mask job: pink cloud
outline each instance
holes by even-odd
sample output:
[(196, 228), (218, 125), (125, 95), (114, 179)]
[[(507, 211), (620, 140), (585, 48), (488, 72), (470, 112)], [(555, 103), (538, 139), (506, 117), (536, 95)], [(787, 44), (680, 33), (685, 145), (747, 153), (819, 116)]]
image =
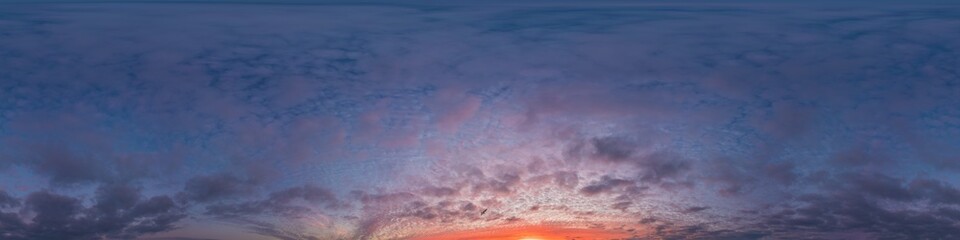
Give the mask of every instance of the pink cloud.
[(445, 133), (456, 133), (462, 125), (473, 117), (480, 108), (482, 103), (481, 99), (475, 96), (471, 96), (464, 92), (456, 89), (449, 89), (441, 90), (428, 106), (432, 107), (436, 116), (434, 121), (437, 125), (438, 129)]

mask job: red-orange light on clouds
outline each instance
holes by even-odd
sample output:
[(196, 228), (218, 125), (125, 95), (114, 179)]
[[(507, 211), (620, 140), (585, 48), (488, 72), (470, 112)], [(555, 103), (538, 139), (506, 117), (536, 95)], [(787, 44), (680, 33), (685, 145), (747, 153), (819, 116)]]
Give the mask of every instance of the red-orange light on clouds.
[(414, 237), (413, 240), (554, 240), (577, 239), (587, 240), (596, 239), (615, 239), (628, 238), (634, 235), (634, 233), (623, 231), (606, 230), (598, 229), (568, 228), (553, 226), (522, 226), (524, 227), (501, 228), (490, 228), (441, 233), (431, 235)]

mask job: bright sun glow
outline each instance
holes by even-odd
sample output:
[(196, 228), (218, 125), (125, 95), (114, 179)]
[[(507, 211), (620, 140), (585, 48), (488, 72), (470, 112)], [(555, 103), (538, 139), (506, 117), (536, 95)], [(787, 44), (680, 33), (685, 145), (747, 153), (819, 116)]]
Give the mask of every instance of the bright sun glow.
[[(497, 228), (473, 229), (469, 230), (448, 232), (411, 238), (415, 240), (448, 240), (452, 239), (473, 240), (553, 240), (576, 238), (574, 239), (620, 239), (630, 237), (633, 233), (605, 230), (582, 228), (569, 228), (559, 227), (552, 225), (546, 225), (542, 226), (525, 226)], [(640, 230), (640, 234), (645, 233)]]

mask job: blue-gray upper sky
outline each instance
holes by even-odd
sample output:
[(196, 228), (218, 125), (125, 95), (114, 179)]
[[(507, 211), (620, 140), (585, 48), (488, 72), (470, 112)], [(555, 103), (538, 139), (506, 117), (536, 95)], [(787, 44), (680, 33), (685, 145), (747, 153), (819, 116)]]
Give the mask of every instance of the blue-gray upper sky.
[(940, 0), (920, 3), (797, 2), (537, 1), (484, 3), (413, 1), (280, 1), (188, 1), (38, 3), (0, 0), (0, 239), (563, 239), (574, 236), (591, 239), (960, 239), (960, 60), (960, 7)]

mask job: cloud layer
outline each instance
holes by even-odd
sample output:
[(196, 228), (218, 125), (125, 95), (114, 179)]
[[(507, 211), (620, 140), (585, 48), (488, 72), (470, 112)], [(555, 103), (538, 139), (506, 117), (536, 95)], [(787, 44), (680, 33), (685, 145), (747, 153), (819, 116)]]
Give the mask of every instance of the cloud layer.
[(510, 235), (511, 231), (562, 233), (597, 239), (794, 239), (948, 239), (960, 237), (960, 191), (957, 176), (960, 160), (960, 74), (955, 69), (960, 63), (960, 8), (943, 5), (718, 4), (608, 3), (586, 5), (569, 2), (551, 4), (495, 3), (450, 4), (409, 2), (385, 4), (299, 4), (295, 5), (178, 3), (98, 4), (4, 4), (0, 11), (0, 184), (0, 236), (5, 239), (249, 239), (440, 239), (452, 236)]

